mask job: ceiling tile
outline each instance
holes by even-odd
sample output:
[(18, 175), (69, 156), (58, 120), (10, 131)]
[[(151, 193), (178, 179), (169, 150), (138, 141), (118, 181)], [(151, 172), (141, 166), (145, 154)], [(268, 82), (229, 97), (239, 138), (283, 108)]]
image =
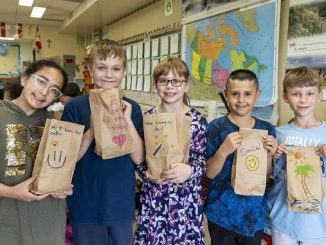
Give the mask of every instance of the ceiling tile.
[[(33, 24), (54, 26), (61, 27), (61, 31), (64, 33), (74, 33), (87, 32), (98, 29), (103, 26), (131, 12), (147, 3), (151, 2), (153, 0), (35, 0), (33, 6), (43, 7), (47, 8), (42, 18), (43, 19), (30, 18), (32, 7), (18, 6), (18, 0), (0, 0), (0, 22), (6, 22), (12, 24), (16, 23)], [(73, 11), (75, 15), (72, 21), (71, 16), (74, 16)]]

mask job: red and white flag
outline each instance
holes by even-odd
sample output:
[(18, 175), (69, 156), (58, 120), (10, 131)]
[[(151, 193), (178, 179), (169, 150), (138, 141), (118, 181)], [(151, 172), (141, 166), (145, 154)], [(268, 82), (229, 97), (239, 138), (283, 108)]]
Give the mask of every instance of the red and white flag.
[(8, 37), (17, 39), (22, 38), (23, 38), (23, 24), (9, 24), (5, 22), (0, 22), (0, 37)]
[(37, 25), (36, 31), (36, 35), (34, 44), (34, 48), (37, 50), (40, 50), (42, 47), (41, 38), (39, 32), (39, 28)]

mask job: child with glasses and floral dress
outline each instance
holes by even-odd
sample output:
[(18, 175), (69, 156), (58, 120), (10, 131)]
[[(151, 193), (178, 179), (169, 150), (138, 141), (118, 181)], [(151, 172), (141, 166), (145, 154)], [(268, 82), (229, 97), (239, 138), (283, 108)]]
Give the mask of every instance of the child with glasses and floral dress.
[(65, 223), (66, 219), (65, 212), (65, 197), (72, 194), (72, 188), (62, 193), (38, 195), (29, 192), (29, 185), (35, 181), (36, 175), (32, 176), (32, 172), (36, 155), (41, 138), (44, 125), (47, 118), (53, 118), (52, 113), (48, 112), (46, 108), (56, 99), (61, 96), (61, 91), (67, 83), (67, 75), (61, 67), (52, 61), (40, 60), (31, 64), (26, 71), (21, 77), (21, 84), (23, 89), (19, 97), (11, 101), (5, 100), (0, 102), (0, 162), (1, 160), (0, 170), (0, 244), (13, 245), (65, 245)]
[(201, 197), (201, 178), (205, 172), (206, 129), (207, 125), (206, 119), (196, 110), (190, 107), (188, 98), (186, 92), (189, 87), (189, 80), (190, 74), (186, 64), (180, 58), (170, 57), (160, 62), (154, 70), (153, 77), (157, 92), (161, 99), (161, 103), (157, 106), (149, 110), (144, 114), (169, 113), (178, 113), (192, 117), (189, 159), (187, 163), (176, 163), (172, 164), (171, 168), (163, 172), (160, 179), (154, 179), (149, 171), (146, 163), (137, 166), (137, 171), (143, 180), (143, 184), (140, 197), (141, 207), (138, 219), (135, 240), (135, 244), (197, 244), (195, 245), (205, 244), (203, 217), (203, 205)]

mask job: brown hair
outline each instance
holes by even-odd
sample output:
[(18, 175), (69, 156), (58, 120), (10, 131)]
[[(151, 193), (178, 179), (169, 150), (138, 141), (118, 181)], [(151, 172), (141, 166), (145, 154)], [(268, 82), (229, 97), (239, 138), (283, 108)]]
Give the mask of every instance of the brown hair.
[(300, 67), (288, 70), (283, 80), (283, 93), (286, 93), (289, 88), (300, 87), (306, 87), (317, 86), (319, 91), (321, 91), (321, 84), (320, 77), (316, 70), (303, 66), (304, 67)]
[(96, 42), (95, 43), (93, 47), (92, 47), (88, 56), (89, 60), (88, 61), (88, 65), (92, 67), (94, 60), (95, 56), (101, 60), (103, 60), (110, 56), (113, 56), (114, 58), (118, 57), (123, 60), (124, 69), (126, 66), (126, 61), (127, 59), (125, 50), (123, 46), (117, 42), (113, 40), (107, 39), (103, 39), (105, 40), (100, 40)]
[(6, 82), (4, 86), (4, 90), (6, 97), (6, 99), (11, 100), (13, 100), (19, 97), (23, 89), (23, 88), (21, 85), (21, 76), (17, 76), (10, 79)]
[(61, 90), (63, 90), (66, 85), (68, 81), (68, 76), (64, 69), (60, 65), (55, 62), (51, 60), (38, 60), (32, 63), (27, 67), (25, 72), (24, 75), (29, 76), (42, 69), (47, 67), (49, 68), (53, 68), (59, 71), (61, 74), (63, 78), (63, 84)]
[(249, 70), (245, 69), (237, 69), (239, 70), (232, 71), (229, 76), (227, 80), (226, 87), (226, 91), (228, 87), (229, 82), (233, 80), (238, 80), (242, 81), (246, 80), (253, 81), (257, 91), (259, 90), (259, 86), (258, 79), (255, 73)]
[(64, 96), (76, 97), (80, 95), (81, 95), (80, 86), (79, 88), (78, 84), (71, 82), (72, 83), (68, 83), (65, 87), (62, 92)]
[[(177, 75), (185, 78), (185, 82), (189, 82), (190, 76), (190, 72), (185, 62), (181, 59), (177, 57), (167, 57), (158, 64), (155, 68), (153, 72), (153, 81), (156, 83), (158, 81), (159, 77), (163, 75), (163, 76), (167, 75), (171, 70), (175, 76), (177, 73)], [(190, 100), (187, 94), (185, 93), (184, 92), (183, 100), (184, 104), (185, 104), (189, 106), (190, 104)]]

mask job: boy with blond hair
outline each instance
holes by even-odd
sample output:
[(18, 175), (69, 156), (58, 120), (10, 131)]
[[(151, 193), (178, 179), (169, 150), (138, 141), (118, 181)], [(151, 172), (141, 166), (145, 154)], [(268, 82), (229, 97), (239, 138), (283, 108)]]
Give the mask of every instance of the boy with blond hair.
[(320, 78), (317, 72), (306, 67), (300, 67), (288, 71), (285, 76), (283, 82), (283, 100), (288, 103), (291, 109), (294, 113), (294, 119), (291, 123), (281, 126), (276, 129), (277, 139), (280, 143), (277, 152), (273, 156), (279, 159), (274, 165), (274, 173), (275, 183), (271, 191), (269, 199), (269, 205), (271, 210), (270, 215), (272, 226), (272, 237), (274, 245), (326, 245), (326, 201), (324, 196), (322, 214), (311, 214), (289, 211), (287, 201), (286, 159), (286, 153), (288, 153), (286, 146), (306, 146), (315, 147), (316, 151), (320, 156), (323, 175), (325, 186), (326, 140), (326, 123), (317, 118), (315, 112), (317, 106), (321, 99), (322, 94)]
[[(69, 212), (71, 216), (72, 223), (74, 244), (79, 245), (105, 245), (109, 244), (120, 245), (132, 244), (133, 236), (133, 222), (135, 211), (135, 179), (134, 164), (140, 164), (144, 158), (144, 148), (142, 140), (139, 136), (142, 132), (142, 113), (140, 107), (136, 102), (124, 97), (122, 101), (123, 114), (135, 146), (134, 152), (115, 158), (104, 160), (94, 152), (95, 146), (94, 135), (90, 122), (91, 114), (88, 94), (71, 99), (65, 107), (62, 117), (63, 120), (85, 125), (85, 131), (79, 156), (80, 160), (77, 163), (73, 179), (74, 189), (74, 193), (68, 200)], [(124, 48), (118, 43), (112, 40), (102, 40), (95, 43), (90, 51), (88, 67), (96, 88), (109, 89), (119, 87), (123, 78), (126, 65), (126, 54)]]

